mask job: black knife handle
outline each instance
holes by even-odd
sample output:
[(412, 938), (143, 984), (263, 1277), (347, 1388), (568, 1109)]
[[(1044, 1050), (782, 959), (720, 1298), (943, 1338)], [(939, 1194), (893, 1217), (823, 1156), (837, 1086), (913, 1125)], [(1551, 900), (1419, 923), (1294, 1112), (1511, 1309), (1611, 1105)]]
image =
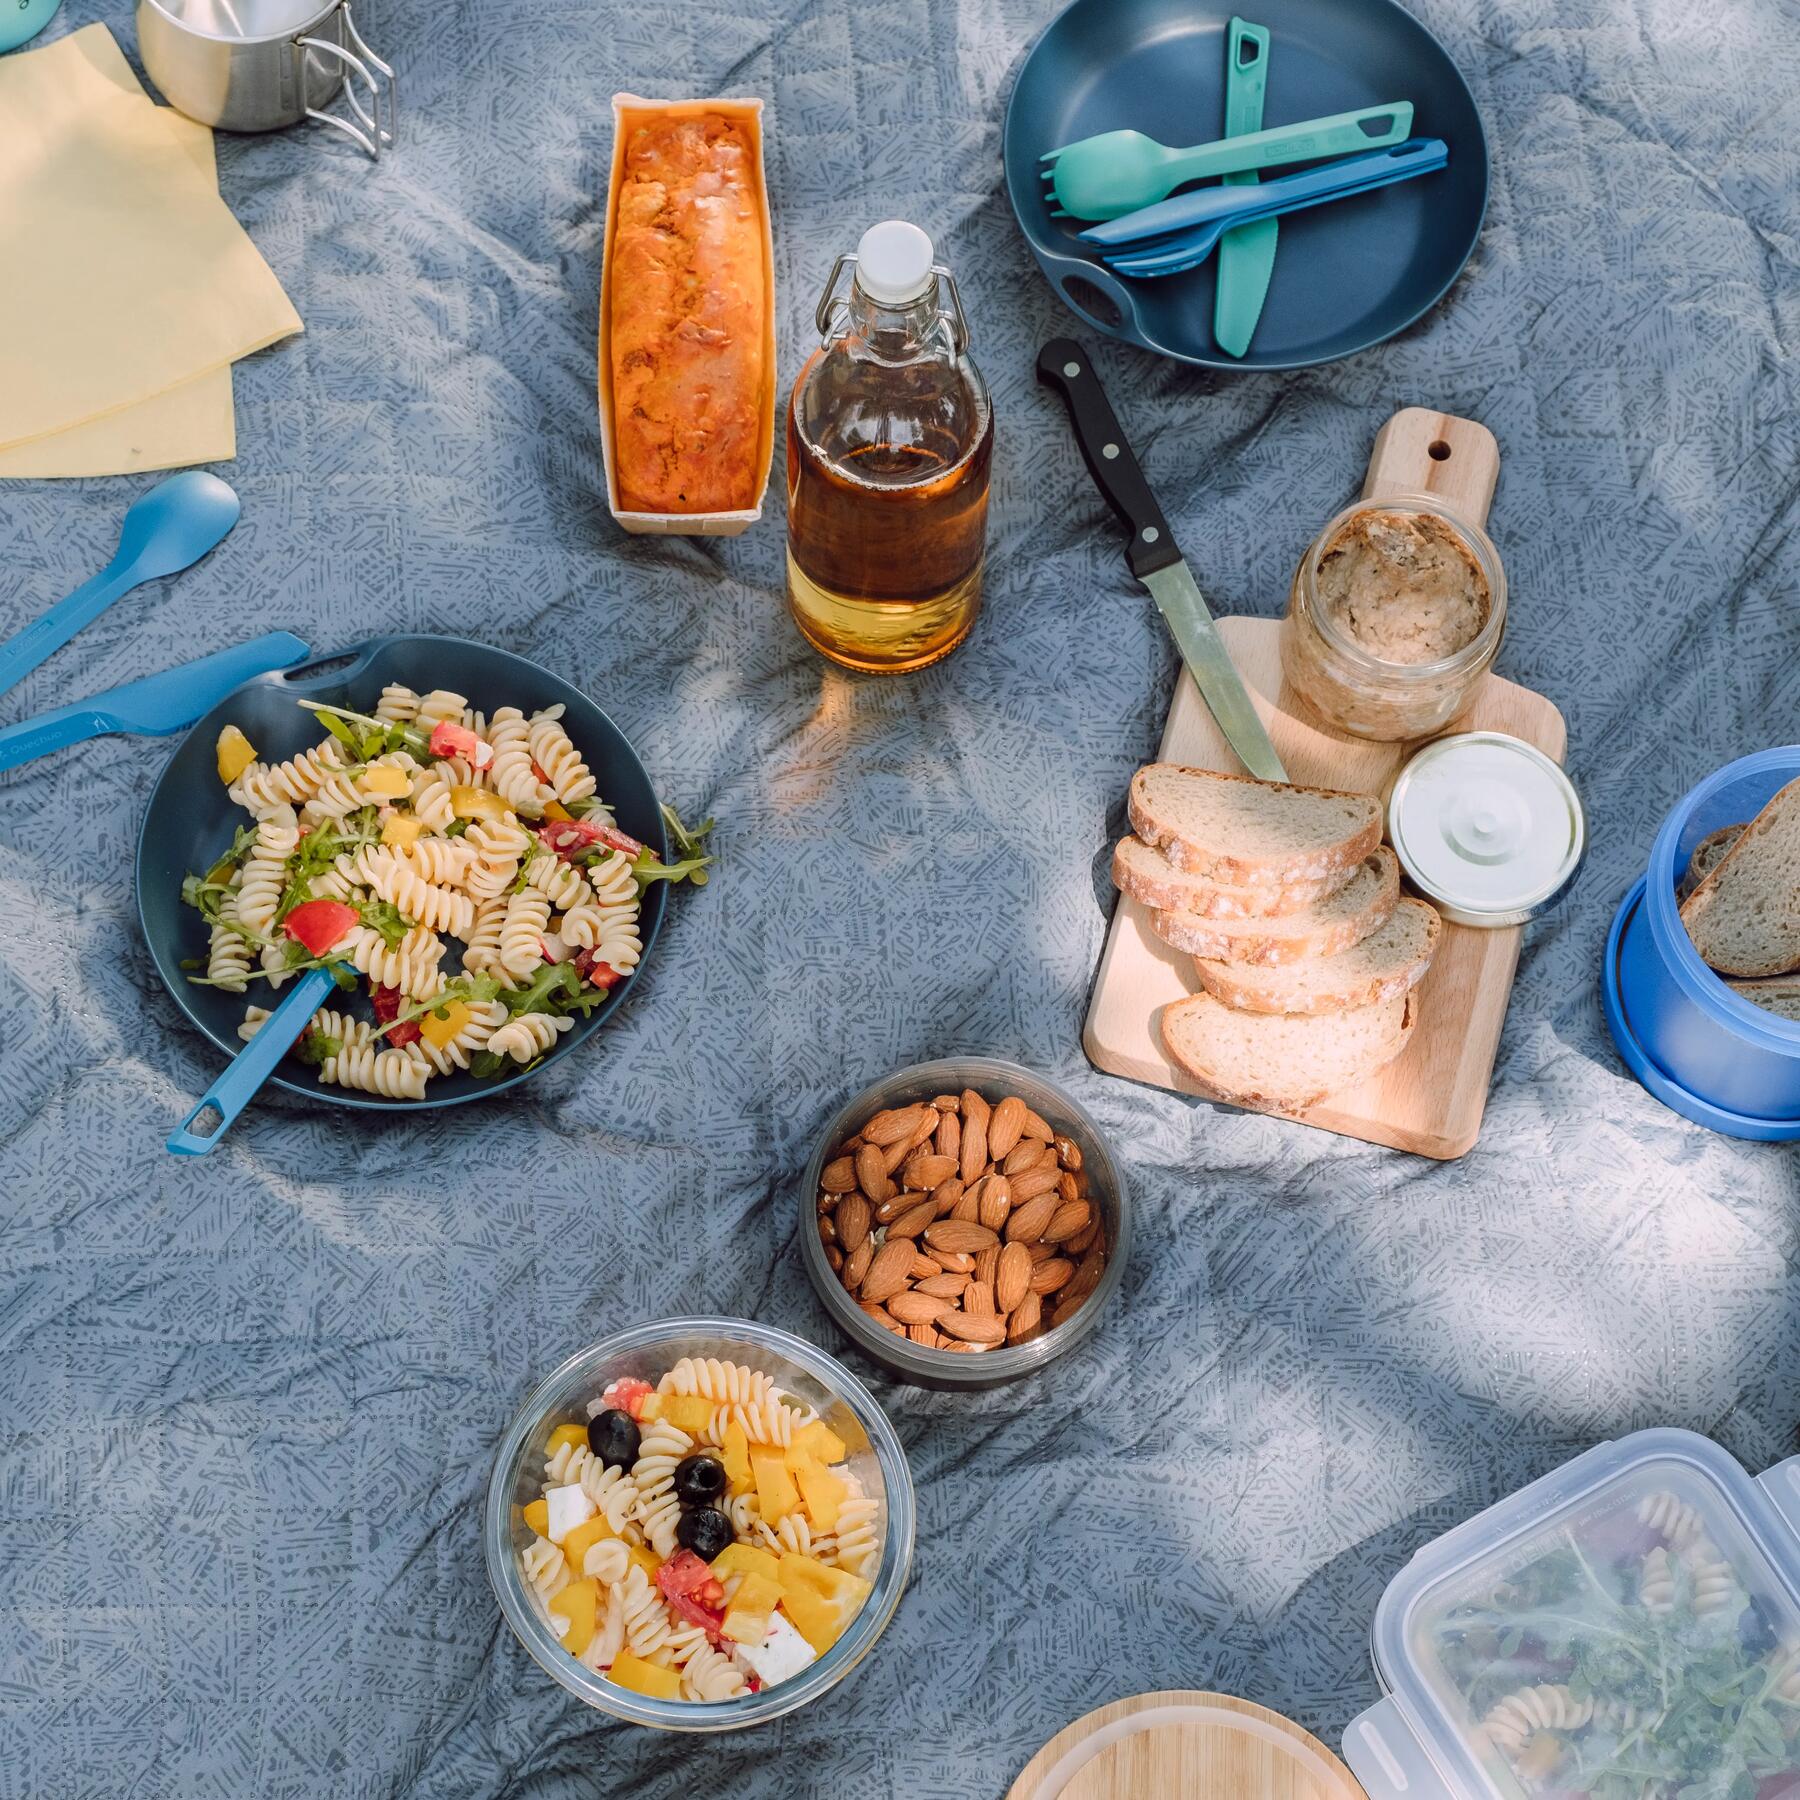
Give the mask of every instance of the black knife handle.
[(1097, 487), (1131, 534), (1126, 558), (1132, 571), (1140, 580), (1181, 560), (1173, 535), (1105, 393), (1086, 347), (1071, 338), (1056, 338), (1042, 346), (1036, 364), (1037, 380), (1058, 390), (1068, 408), (1080, 452)]

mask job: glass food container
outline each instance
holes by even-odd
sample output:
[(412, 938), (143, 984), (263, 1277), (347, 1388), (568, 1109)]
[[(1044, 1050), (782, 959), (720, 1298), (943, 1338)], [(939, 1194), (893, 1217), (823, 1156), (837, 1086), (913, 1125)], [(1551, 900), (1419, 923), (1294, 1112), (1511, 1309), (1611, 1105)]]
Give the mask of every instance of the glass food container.
[(1656, 1428), (1597, 1447), (1423, 1548), (1382, 1594), (1373, 1629), (1374, 1668), (1387, 1697), (1350, 1724), (1343, 1754), (1372, 1800), (1771, 1800), (1800, 1790), (1800, 1457), (1754, 1479), (1711, 1441), (1687, 1431)]
[[(1414, 740), (1435, 734), (1463, 710), (1495, 660), (1504, 633), (1507, 605), (1506, 580), (1498, 552), (1485, 532), (1434, 497), (1404, 495), (1359, 501), (1337, 514), (1310, 544), (1295, 573), (1279, 642), (1286, 682), (1326, 724), (1353, 736), (1379, 741)], [(1320, 589), (1320, 560), (1364, 514), (1428, 515), (1442, 524), (1473, 560), (1487, 588), (1487, 612), (1474, 636), (1451, 653), (1428, 661), (1394, 661), (1378, 655), (1323, 604)]]
[[(506, 1621), (537, 1664), (584, 1703), (627, 1722), (675, 1731), (710, 1732), (758, 1727), (796, 1710), (833, 1688), (870, 1653), (897, 1609), (910, 1571), (915, 1533), (915, 1495), (904, 1450), (881, 1408), (855, 1376), (836, 1359), (789, 1333), (746, 1320), (688, 1318), (641, 1325), (576, 1353), (534, 1387), (500, 1444), (489, 1486), (482, 1529), (488, 1574)], [(847, 1462), (881, 1508), (883, 1546), (872, 1593), (836, 1645), (798, 1673), (754, 1693), (714, 1703), (659, 1699), (626, 1689), (591, 1671), (564, 1648), (541, 1603), (523, 1578), (519, 1553), (533, 1535), (522, 1519), (522, 1508), (540, 1494), (547, 1439), (559, 1423), (587, 1423), (589, 1403), (614, 1379), (631, 1375), (654, 1383), (682, 1357), (731, 1360), (770, 1373), (783, 1390), (815, 1408), (848, 1448)]]
[[(1132, 1250), (1132, 1214), (1122, 1173), (1096, 1123), (1070, 1096), (1027, 1068), (999, 1059), (960, 1057), (912, 1065), (876, 1082), (844, 1105), (822, 1128), (801, 1183), (797, 1235), (800, 1256), (828, 1313), (846, 1337), (891, 1372), (916, 1385), (940, 1389), (986, 1389), (1028, 1377), (1083, 1342), (1097, 1327), (1116, 1295)], [(1019, 1096), (1059, 1133), (1069, 1137), (1081, 1148), (1090, 1199), (1099, 1209), (1108, 1248), (1106, 1265), (1089, 1299), (1061, 1325), (1023, 1343), (1002, 1345), (975, 1356), (922, 1346), (882, 1328), (863, 1313), (831, 1268), (818, 1235), (816, 1206), (822, 1171), (842, 1143), (877, 1112), (909, 1105), (970, 1087), (992, 1101), (1010, 1092)]]

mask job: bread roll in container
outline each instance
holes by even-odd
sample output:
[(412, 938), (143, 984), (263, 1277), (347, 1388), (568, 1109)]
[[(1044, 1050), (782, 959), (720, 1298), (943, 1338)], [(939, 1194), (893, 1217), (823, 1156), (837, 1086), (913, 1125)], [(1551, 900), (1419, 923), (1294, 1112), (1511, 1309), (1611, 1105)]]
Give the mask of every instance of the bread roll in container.
[(1755, 1479), (1712, 1441), (1682, 1429), (1648, 1429), (1596, 1447), (1425, 1546), (1389, 1584), (1375, 1611), (1373, 1665), (1386, 1697), (1348, 1726), (1342, 1751), (1371, 1800), (1675, 1800), (1771, 1800), (1800, 1790), (1800, 1458), (1791, 1458)]

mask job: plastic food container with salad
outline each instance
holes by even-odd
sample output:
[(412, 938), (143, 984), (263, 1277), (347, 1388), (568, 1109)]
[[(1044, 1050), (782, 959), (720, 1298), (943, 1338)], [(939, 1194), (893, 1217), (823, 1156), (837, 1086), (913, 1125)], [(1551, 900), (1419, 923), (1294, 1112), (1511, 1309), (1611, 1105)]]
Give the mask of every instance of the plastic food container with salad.
[(1710, 1440), (1682, 1430), (1656, 1428), (1599, 1446), (1426, 1546), (1387, 1588), (1376, 1611), (1372, 1658), (1386, 1697), (1350, 1724), (1344, 1755), (1372, 1800), (1785, 1800), (1800, 1793), (1800, 1458), (1789, 1459), (1755, 1480)]

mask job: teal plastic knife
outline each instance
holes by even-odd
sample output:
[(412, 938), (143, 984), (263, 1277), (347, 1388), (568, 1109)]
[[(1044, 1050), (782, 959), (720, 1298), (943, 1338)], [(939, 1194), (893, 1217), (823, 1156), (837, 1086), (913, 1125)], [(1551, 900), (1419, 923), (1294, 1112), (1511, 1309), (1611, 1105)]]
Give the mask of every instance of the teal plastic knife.
[[(1267, 217), (1227, 231), (1218, 248), (1214, 326), (1215, 341), (1226, 354), (1241, 358), (1247, 351), (1265, 301), (1277, 247), (1279, 220)], [(1234, 16), (1228, 32), (1224, 136), (1229, 139), (1262, 129), (1270, 39), (1268, 29)], [(1225, 185), (1245, 185), (1258, 180), (1258, 170), (1223, 176)]]

